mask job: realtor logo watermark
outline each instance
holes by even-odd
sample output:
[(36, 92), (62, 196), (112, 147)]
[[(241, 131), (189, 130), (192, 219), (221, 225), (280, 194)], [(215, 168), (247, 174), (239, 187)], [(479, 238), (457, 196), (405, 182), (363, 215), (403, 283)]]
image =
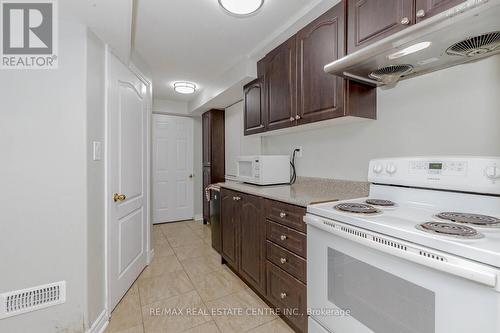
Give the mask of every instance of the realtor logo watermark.
[(55, 69), (58, 65), (58, 47), (57, 4), (55, 0), (29, 0), (25, 1), (15, 0), (0, 0), (1, 34), (0, 32), (1, 44), (1, 56), (0, 69)]

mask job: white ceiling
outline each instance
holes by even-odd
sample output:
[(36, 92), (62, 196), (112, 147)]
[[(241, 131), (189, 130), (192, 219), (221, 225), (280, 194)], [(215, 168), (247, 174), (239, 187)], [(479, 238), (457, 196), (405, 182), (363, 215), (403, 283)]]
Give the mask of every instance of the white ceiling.
[(266, 41), (276, 33), (285, 29), (290, 20), (308, 8), (319, 0), (266, 0), (263, 8), (256, 15), (246, 18), (237, 18), (226, 14), (219, 6), (217, 0), (137, 0), (137, 11), (134, 47), (150, 65), (153, 75), (155, 98), (159, 98), (190, 102), (196, 95), (183, 95), (175, 93), (170, 85), (174, 80), (187, 80), (197, 83), (201, 89), (210, 87), (211, 83), (227, 70), (264, 46)]

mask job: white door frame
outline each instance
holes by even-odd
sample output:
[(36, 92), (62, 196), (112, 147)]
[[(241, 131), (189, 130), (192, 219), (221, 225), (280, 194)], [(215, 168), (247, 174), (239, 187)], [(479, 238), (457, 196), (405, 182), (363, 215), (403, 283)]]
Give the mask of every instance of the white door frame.
[[(109, 282), (110, 282), (110, 224), (111, 220), (110, 218), (111, 204), (112, 190), (110, 184), (111, 179), (109, 166), (110, 158), (109, 140), (110, 130), (108, 98), (109, 82), (109, 65), (110, 57), (115, 57), (108, 45), (106, 45), (105, 56), (105, 150), (105, 310), (108, 321), (114, 309), (110, 309), (111, 299)], [(145, 170), (146, 176), (146, 189), (144, 192), (144, 199), (146, 210), (146, 221), (148, 226), (146, 235), (147, 245), (146, 243), (147, 255), (147, 264), (150, 264), (154, 255), (151, 242), (151, 233), (152, 229), (151, 218), (151, 203), (150, 205), (151, 189), (150, 183), (151, 175), (151, 130), (152, 108), (152, 82), (131, 62), (127, 68), (143, 82), (147, 90), (147, 119), (145, 128), (146, 144), (146, 166)]]

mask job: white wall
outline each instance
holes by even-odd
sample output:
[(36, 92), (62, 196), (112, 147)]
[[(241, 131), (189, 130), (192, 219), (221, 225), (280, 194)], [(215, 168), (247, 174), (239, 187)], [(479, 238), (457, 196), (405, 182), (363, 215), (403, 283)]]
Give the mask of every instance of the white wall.
[(5, 70), (0, 73), (0, 147), (2, 158), (0, 165), (0, 200), (2, 211), (0, 226), (0, 292), (10, 291), (62, 280), (67, 281), (67, 302), (61, 305), (5, 319), (0, 321), (0, 332), (19, 333), (32, 332), (43, 333), (66, 332), (81, 332), (84, 326), (85, 298), (85, 225), (87, 218), (87, 163), (85, 58), (86, 54), (85, 46), (87, 35), (86, 27), (67, 17), (59, 19), (59, 68), (55, 70)]
[(155, 98), (153, 102), (153, 112), (158, 113), (174, 115), (190, 115), (188, 111), (188, 105), (186, 102), (169, 100), (167, 99), (161, 99)]
[(297, 171), (299, 176), (305, 176), (360, 180), (366, 180), (368, 162), (371, 158), (416, 155), (442, 155), (453, 154), (476, 155), (493, 155), (500, 156), (500, 54), (476, 63), (459, 66), (401, 82), (394, 89), (378, 91), (378, 120), (374, 121), (334, 126), (318, 130), (263, 138), (263, 153), (268, 154), (289, 154), (293, 146), (303, 146), (303, 158), (297, 159)]
[(244, 105), (243, 101), (241, 101), (225, 109), (225, 162), (226, 168), (225, 173), (227, 178), (229, 179), (236, 176), (236, 162), (239, 155), (258, 155), (261, 151), (261, 138), (257, 136), (243, 136), (244, 124)]
[(88, 213), (86, 226), (87, 244), (86, 260), (87, 274), (86, 288), (87, 292), (87, 316), (86, 320), (87, 328), (91, 326), (105, 308), (105, 196), (105, 177), (104, 158), (100, 161), (93, 161), (93, 141), (101, 142), (104, 148), (105, 136), (105, 45), (92, 32), (88, 31), (87, 36), (87, 64), (86, 68), (87, 72), (87, 134), (86, 146), (87, 162), (87, 209)]

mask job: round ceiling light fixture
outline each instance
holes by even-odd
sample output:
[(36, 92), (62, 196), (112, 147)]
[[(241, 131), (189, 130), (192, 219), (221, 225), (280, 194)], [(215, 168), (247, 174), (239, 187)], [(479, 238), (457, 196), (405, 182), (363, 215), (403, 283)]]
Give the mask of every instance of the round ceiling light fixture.
[(264, 5), (264, 0), (218, 0), (220, 6), (228, 13), (234, 16), (241, 17), (249, 16), (254, 14)]
[(176, 93), (187, 94), (191, 94), (195, 93), (197, 88), (196, 84), (190, 82), (184, 81), (173, 82), (174, 91), (178, 92)]

